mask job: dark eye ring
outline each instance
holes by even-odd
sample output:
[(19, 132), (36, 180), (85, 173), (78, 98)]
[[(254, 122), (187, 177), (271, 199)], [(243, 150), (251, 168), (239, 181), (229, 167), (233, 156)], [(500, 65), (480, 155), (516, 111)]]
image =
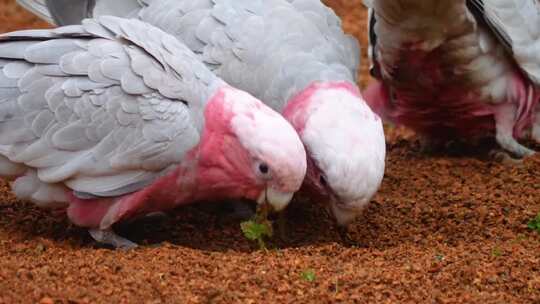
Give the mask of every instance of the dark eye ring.
[(269, 167), (266, 163), (263, 163), (259, 164), (259, 171), (263, 174), (267, 174), (269, 171)]

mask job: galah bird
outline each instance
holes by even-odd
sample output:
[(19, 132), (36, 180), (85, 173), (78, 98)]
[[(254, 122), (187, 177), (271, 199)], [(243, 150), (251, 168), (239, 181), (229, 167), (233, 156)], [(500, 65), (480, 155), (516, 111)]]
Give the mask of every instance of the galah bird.
[(131, 247), (135, 244), (114, 234), (110, 226), (120, 221), (198, 201), (245, 198), (268, 204), (276, 210), (283, 209), (301, 185), (306, 173), (306, 154), (297, 133), (283, 117), (247, 93), (231, 87), (205, 67), (188, 48), (172, 36), (144, 22), (108, 16), (83, 20), (82, 25), (65, 26), (52, 30), (33, 30), (14, 32), (0, 36), (0, 176), (13, 178), (12, 188), (17, 197), (29, 200), (42, 207), (65, 209), (70, 220), (78, 226), (87, 227), (96, 240), (120, 247)]
[(397, 124), (405, 125), (416, 131), (430, 143), (441, 142), (451, 139), (469, 139), (494, 136), (501, 148), (519, 157), (531, 155), (534, 151), (520, 144), (517, 140), (532, 135), (532, 140), (540, 141), (540, 2), (536, 0), (443, 0), (435, 1), (413, 0), (364, 0), (365, 4), (370, 8), (370, 53), (373, 61), (372, 74), (378, 79), (364, 93), (372, 108), (384, 118)]
[(123, 16), (133, 16), (157, 26), (183, 40), (209, 68), (232, 85), (247, 91), (283, 114), (297, 130), (308, 154), (308, 171), (304, 188), (314, 199), (329, 201), (329, 207), (340, 225), (345, 226), (357, 217), (380, 186), (385, 166), (385, 143), (382, 122), (378, 116), (372, 112), (361, 96), (356, 83), (356, 74), (360, 56), (357, 40), (343, 33), (340, 20), (333, 11), (318, 0), (127, 0), (115, 1), (97, 0), (18, 0), (21, 4), (50, 22), (58, 24), (78, 23), (84, 17), (108, 14)]

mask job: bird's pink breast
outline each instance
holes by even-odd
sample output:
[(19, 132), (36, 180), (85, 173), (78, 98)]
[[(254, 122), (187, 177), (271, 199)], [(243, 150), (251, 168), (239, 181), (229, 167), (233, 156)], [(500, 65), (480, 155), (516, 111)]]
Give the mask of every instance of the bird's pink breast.
[(495, 128), (494, 109), (488, 100), (483, 100), (481, 96), (482, 86), (474, 84), (472, 80), (454, 73), (454, 66), (437, 51), (428, 53), (414, 50), (408, 50), (401, 53), (400, 60), (395, 67), (386, 67), (390, 72), (383, 85), (379, 82), (375, 82), (370, 85), (364, 95), (369, 105), (381, 116), (397, 124), (404, 125), (411, 128), (417, 132), (430, 137), (442, 138), (482, 136), (492, 134)]
[(420, 96), (411, 96), (409, 92), (396, 90), (395, 95), (394, 110), (391, 115), (393, 120), (400, 124), (408, 126), (420, 133), (428, 136), (440, 138), (465, 137), (471, 137), (482, 136), (492, 134), (495, 129), (495, 124), (492, 106), (484, 102), (480, 101), (478, 95), (473, 92), (465, 93), (456, 88), (441, 88), (445, 91), (445, 95), (441, 95), (436, 92), (421, 92)]
[(189, 171), (195, 168), (184, 168), (179, 166), (168, 174), (158, 179), (150, 185), (136, 192), (117, 197), (89, 199), (80, 199), (76, 197), (71, 193), (68, 193), (70, 204), (67, 211), (68, 216), (73, 223), (79, 226), (86, 227), (99, 227), (104, 224), (103, 221), (107, 216), (111, 225), (118, 221), (153, 212), (169, 210), (175, 207), (195, 200), (197, 187), (194, 181), (194, 175)]

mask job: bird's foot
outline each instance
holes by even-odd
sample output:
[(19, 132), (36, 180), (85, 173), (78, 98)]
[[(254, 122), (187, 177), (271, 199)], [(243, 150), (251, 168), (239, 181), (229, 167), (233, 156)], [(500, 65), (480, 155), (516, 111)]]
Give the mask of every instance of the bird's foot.
[(507, 151), (513, 154), (519, 158), (523, 158), (534, 155), (535, 151), (524, 146), (517, 142), (513, 137), (509, 136), (504, 137), (502, 136), (497, 136), (497, 141), (502, 148)]
[(531, 156), (536, 152), (522, 145), (514, 138), (513, 133), (514, 125), (515, 121), (516, 109), (515, 105), (511, 104), (507, 104), (498, 107), (495, 112), (496, 130), (496, 140), (499, 145), (505, 150), (512, 153), (516, 156), (520, 158)]
[(129, 241), (129, 240), (118, 235), (113, 232), (112, 229), (103, 230), (99, 229), (89, 229), (88, 231), (92, 238), (98, 242), (104, 244), (112, 245), (116, 248), (126, 250), (135, 248), (138, 246), (136, 243)]
[(515, 158), (511, 156), (508, 152), (496, 149), (489, 151), (489, 156), (494, 160), (504, 165), (514, 166), (518, 166), (522, 164), (523, 163), (523, 159)]

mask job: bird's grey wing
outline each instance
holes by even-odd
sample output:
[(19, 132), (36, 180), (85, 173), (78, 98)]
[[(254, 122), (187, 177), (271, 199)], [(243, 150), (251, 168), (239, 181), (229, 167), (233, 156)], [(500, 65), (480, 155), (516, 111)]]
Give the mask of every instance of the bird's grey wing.
[(51, 24), (60, 26), (78, 24), (85, 18), (96, 17), (105, 15), (109, 15), (121, 17), (130, 17), (136, 14), (143, 6), (143, 0), (115, 0), (111, 1), (107, 0), (17, 0), (18, 3), (25, 8)]
[[(163, 29), (179, 38), (199, 56), (203, 62), (219, 76), (232, 85), (249, 92), (275, 109), (280, 111), (290, 97), (314, 81), (339, 80), (353, 81), (355, 65), (344, 62), (357, 60), (356, 56), (343, 55), (351, 44), (347, 39), (346, 48), (338, 42), (329, 34), (339, 30), (335, 19), (327, 8), (318, 6), (311, 12), (305, 8), (304, 13), (290, 2), (279, 0), (166, 0), (151, 2), (149, 6), (140, 11), (139, 18)], [(309, 6), (310, 1), (304, 2), (299, 1), (294, 4), (300, 7)], [(322, 19), (326, 25), (315, 24)]]
[(500, 42), (503, 44), (519, 66), (535, 84), (540, 85), (540, 2), (537, 0), (467, 0), (468, 7), (478, 19), (485, 21)]
[(24, 8), (50, 24), (51, 24), (55, 25), (55, 21), (50, 12), (47, 6), (46, 0), (16, 0), (17, 3)]
[(335, 45), (339, 59), (343, 64), (351, 69), (351, 73), (356, 76), (360, 63), (361, 56), (359, 43), (357, 39), (351, 35), (344, 33), (341, 20), (335, 13), (334, 11), (319, 0), (286, 0), (289, 2), (300, 12), (307, 18), (311, 19), (314, 24), (318, 26), (320, 30), (329, 41)]
[[(123, 0), (113, 9), (113, 1), (96, 0), (96, 5), (92, 11), (93, 17), (104, 14), (124, 16), (131, 11), (137, 11), (140, 19), (150, 23), (172, 34), (189, 46), (209, 68), (232, 85), (249, 92), (264, 101), (275, 109), (280, 110), (291, 96), (312, 82), (330, 80), (334, 81), (347, 80), (354, 81), (359, 64), (360, 53), (357, 40), (343, 33), (340, 20), (331, 9), (325, 6), (318, 0), (132, 0)], [(63, 0), (46, 0), (50, 3)], [(64, 9), (63, 13), (71, 14)], [(80, 2), (85, 0), (71, 0)]]
[[(95, 0), (45, 0), (45, 3), (55, 24), (61, 26), (65, 25), (80, 24), (81, 20), (87, 18), (92, 17), (92, 11), (95, 5)], [(41, 0), (17, 0), (20, 1), (43, 1)]]
[(184, 51), (175, 39), (159, 30), (136, 20), (109, 17), (86, 21), (81, 25), (54, 29), (15, 32), (0, 36), (0, 153), (14, 163), (24, 164), (36, 169), (40, 180), (49, 183), (62, 182), (75, 191), (101, 196), (117, 195), (133, 191), (149, 183), (172, 166), (179, 164), (187, 151), (197, 145), (200, 136), (194, 112), (190, 107), (201, 107), (199, 98), (206, 98), (202, 81), (188, 70), (194, 55), (183, 56)]

